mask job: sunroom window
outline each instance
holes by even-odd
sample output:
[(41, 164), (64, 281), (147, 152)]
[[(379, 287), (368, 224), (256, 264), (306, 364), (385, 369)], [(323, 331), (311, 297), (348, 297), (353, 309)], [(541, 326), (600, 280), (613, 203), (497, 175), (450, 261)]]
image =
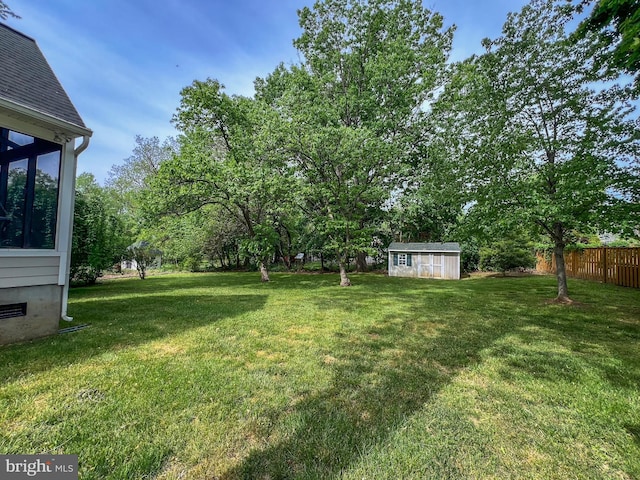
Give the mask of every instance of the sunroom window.
[(0, 131), (0, 248), (54, 249), (55, 245), (61, 151), (61, 145), (3, 128)]

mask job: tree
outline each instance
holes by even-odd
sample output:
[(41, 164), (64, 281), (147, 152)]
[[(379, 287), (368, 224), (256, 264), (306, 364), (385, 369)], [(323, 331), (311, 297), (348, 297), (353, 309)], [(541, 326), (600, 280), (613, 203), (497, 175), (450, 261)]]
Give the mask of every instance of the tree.
[(18, 19), (22, 18), (21, 17), (15, 14), (11, 9), (6, 3), (6, 2), (0, 0), (0, 19), (5, 20), (6, 20), (10, 17)]
[(373, 221), (395, 187), (400, 184), (403, 165), (415, 151), (419, 123), (425, 112), (424, 106), (440, 83), (451, 43), (452, 30), (443, 30), (441, 16), (423, 8), (421, 2), (405, 0), (328, 0), (315, 2), (313, 9), (306, 7), (299, 11), (299, 20), (303, 33), (294, 42), (305, 62), (286, 70), (282, 65), (267, 78), (256, 83), (259, 96), (276, 107), (282, 118), (280, 136), (303, 184), (302, 208), (338, 259), (342, 287), (351, 285), (346, 270), (349, 259), (371, 249)]
[(271, 234), (286, 209), (288, 195), (294, 182), (290, 176), (288, 167), (277, 154), (277, 147), (265, 129), (274, 113), (267, 105), (257, 100), (240, 96), (230, 96), (223, 92), (224, 86), (215, 80), (209, 80), (195, 82), (182, 90), (181, 104), (174, 118), (177, 128), (185, 134), (181, 138), (181, 154), (170, 161), (163, 163), (147, 196), (147, 209), (153, 213), (181, 215), (213, 204), (221, 206), (228, 215), (241, 221), (245, 229), (245, 252), (256, 258), (260, 269), (262, 282), (270, 281), (267, 267), (278, 239)]
[(525, 238), (521, 235), (511, 234), (501, 239), (493, 241), (487, 246), (480, 248), (479, 253), (479, 267), (483, 270), (496, 270), (500, 272), (505, 276), (507, 271), (517, 268), (531, 268), (535, 267), (536, 261), (531, 245), (527, 245)]
[(639, 205), (630, 200), (639, 182), (632, 169), (639, 156), (638, 120), (630, 120), (629, 90), (607, 81), (614, 79), (607, 73), (593, 67), (592, 59), (606, 47), (591, 34), (576, 42), (565, 33), (568, 12), (563, 3), (534, 0), (518, 14), (510, 14), (503, 28), (503, 35), (494, 41), (485, 40), (486, 53), (457, 65), (455, 75), (436, 108), (442, 122), (443, 133), (454, 146), (469, 192), (468, 219), (480, 232), (494, 234), (527, 225), (536, 233), (543, 233), (552, 241), (557, 267), (558, 301), (570, 301), (563, 256), (565, 245), (571, 241), (573, 230), (617, 231), (626, 223), (637, 226), (640, 216)]
[(428, 168), (423, 177), (423, 183), (404, 190), (388, 214), (392, 237), (395, 241), (408, 242), (416, 241), (439, 242), (449, 241), (455, 238), (453, 234), (462, 213), (462, 205), (459, 197), (452, 192), (441, 190), (447, 187), (439, 180), (432, 177), (432, 172)]
[[(582, 21), (576, 33), (577, 38), (583, 38), (593, 32), (598, 32), (612, 48), (612, 52), (606, 52), (606, 57), (613, 67), (636, 76), (636, 85), (640, 86), (640, 78), (637, 74), (640, 70), (640, 0), (597, 0), (588, 17)], [(593, 0), (581, 0), (577, 5), (578, 12), (582, 12), (583, 8), (587, 5), (594, 3)]]
[(137, 236), (143, 227), (144, 219), (140, 218), (143, 191), (149, 188), (152, 180), (157, 174), (162, 163), (168, 161), (178, 154), (179, 150), (178, 142), (173, 137), (168, 137), (161, 144), (158, 137), (146, 138), (136, 134), (134, 148), (131, 156), (124, 160), (122, 164), (112, 166), (108, 175), (106, 186), (121, 207), (120, 211), (122, 218), (126, 220), (133, 236)]
[(92, 174), (84, 173), (79, 175), (76, 184), (74, 218), (70, 276), (72, 280), (77, 283), (93, 284), (104, 271), (120, 261), (124, 255), (126, 246), (130, 240), (126, 235), (124, 223), (119, 215), (117, 205), (113, 202), (106, 189), (99, 186)]
[(162, 253), (161, 251), (153, 247), (149, 241), (143, 240), (133, 243), (127, 247), (127, 253), (130, 260), (135, 261), (136, 266), (140, 279), (145, 280), (147, 269), (154, 264)]

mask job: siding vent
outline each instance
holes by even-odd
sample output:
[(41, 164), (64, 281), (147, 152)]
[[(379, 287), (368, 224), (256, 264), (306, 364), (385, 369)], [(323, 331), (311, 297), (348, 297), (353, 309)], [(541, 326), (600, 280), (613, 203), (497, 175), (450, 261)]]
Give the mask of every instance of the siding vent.
[(18, 303), (16, 304), (12, 304), (0, 305), (0, 319), (14, 318), (15, 317), (26, 316), (27, 310), (27, 303)]

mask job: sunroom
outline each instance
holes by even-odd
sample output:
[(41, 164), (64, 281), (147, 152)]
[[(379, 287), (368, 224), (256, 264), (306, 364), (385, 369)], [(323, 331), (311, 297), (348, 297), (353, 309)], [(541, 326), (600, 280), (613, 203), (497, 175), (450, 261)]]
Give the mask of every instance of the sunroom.
[(0, 71), (0, 345), (57, 333), (60, 318), (67, 319), (68, 277), (71, 250), (76, 164), (78, 156), (87, 146), (92, 132), (86, 127), (34, 40), (4, 24), (0, 24), (0, 44), (3, 54), (3, 67)]

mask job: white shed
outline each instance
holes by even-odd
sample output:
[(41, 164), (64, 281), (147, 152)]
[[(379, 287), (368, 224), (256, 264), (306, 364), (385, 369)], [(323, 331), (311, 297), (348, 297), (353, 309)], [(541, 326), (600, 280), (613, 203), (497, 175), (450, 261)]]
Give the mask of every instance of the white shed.
[(87, 128), (33, 39), (5, 25), (0, 23), (0, 47), (3, 53), (3, 65), (0, 71), (0, 345), (57, 333), (60, 318), (67, 319), (67, 305), (77, 157), (87, 146), (92, 132)]
[(388, 248), (388, 268), (389, 276), (452, 279), (460, 279), (460, 247), (458, 243), (451, 242), (443, 243), (401, 243), (393, 242)]

